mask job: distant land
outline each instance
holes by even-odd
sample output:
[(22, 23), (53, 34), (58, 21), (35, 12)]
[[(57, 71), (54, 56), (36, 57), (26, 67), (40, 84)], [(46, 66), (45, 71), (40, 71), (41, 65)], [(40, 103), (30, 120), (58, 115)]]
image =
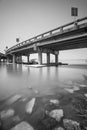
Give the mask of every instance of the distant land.
[(87, 64), (87, 59), (62, 59), (64, 60), (59, 60), (59, 62), (61, 62), (71, 64)]

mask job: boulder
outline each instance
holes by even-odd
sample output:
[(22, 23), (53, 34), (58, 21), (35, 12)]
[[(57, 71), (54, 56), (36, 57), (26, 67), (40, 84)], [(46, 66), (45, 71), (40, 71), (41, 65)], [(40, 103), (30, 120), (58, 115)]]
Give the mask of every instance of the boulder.
[(62, 117), (63, 117), (63, 110), (61, 109), (54, 109), (56, 110), (52, 110), (49, 114), (49, 116), (55, 119), (56, 119), (56, 121), (60, 122)]
[(15, 126), (16, 127), (11, 128), (11, 130), (34, 130), (34, 128), (28, 123), (24, 121), (20, 123)]
[(63, 123), (65, 128), (67, 129), (65, 130), (81, 130), (80, 125), (77, 121), (75, 121), (68, 119), (63, 119)]
[(35, 100), (37, 99), (33, 98), (27, 103), (25, 108), (27, 113), (31, 114), (32, 113), (35, 102)]
[(14, 115), (15, 111), (12, 109), (7, 109), (9, 110), (4, 110), (0, 113), (1, 119), (6, 119)]

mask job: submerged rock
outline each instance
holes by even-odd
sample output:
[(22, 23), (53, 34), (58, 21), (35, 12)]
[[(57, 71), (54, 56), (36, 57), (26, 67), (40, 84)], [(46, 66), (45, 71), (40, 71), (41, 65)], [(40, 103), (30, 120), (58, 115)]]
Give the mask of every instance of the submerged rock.
[(4, 110), (0, 113), (1, 119), (6, 119), (14, 115), (15, 111), (12, 109), (7, 109), (9, 110)]
[(35, 102), (35, 100), (37, 99), (33, 98), (27, 103), (25, 108), (27, 113), (31, 114), (32, 113)]
[(49, 114), (49, 116), (55, 119), (56, 119), (56, 121), (60, 122), (62, 117), (63, 117), (63, 110), (61, 109), (54, 109), (56, 110), (52, 110)]
[(66, 88), (64, 89), (70, 93), (74, 93), (74, 90), (70, 88)]
[(34, 128), (28, 123), (24, 121), (20, 123), (11, 129), (12, 130), (34, 130)]
[(66, 88), (64, 89), (70, 93), (74, 93), (74, 91), (77, 91), (81, 89), (77, 86), (73, 86), (72, 88)]
[(65, 130), (81, 130), (80, 125), (77, 121), (75, 121), (68, 119), (63, 119), (63, 123), (65, 128), (67, 129)]
[(18, 100), (23, 96), (20, 95), (16, 95), (7, 100), (6, 104), (10, 105)]

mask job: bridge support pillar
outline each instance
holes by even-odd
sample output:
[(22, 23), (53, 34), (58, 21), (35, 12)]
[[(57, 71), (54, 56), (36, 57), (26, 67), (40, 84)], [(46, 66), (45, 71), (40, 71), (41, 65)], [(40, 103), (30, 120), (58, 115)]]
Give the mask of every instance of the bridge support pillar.
[(42, 63), (42, 52), (40, 50), (38, 53), (38, 64), (41, 65)]
[(47, 52), (47, 65), (51, 64), (50, 63), (50, 52)]
[(27, 56), (27, 61), (29, 64), (29, 59), (30, 55), (29, 53)]
[(16, 61), (16, 57), (14, 53), (13, 58), (13, 63), (17, 62)]
[(55, 65), (58, 65), (58, 59), (59, 51), (55, 51)]

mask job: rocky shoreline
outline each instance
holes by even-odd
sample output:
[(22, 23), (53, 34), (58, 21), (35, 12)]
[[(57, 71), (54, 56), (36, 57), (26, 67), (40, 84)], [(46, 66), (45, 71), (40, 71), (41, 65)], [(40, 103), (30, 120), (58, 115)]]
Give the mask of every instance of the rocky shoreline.
[(40, 96), (31, 98), (32, 97), (23, 97), (20, 95), (15, 95), (1, 102), (0, 103), (0, 130), (87, 130), (87, 86), (85, 85), (78, 87), (78, 86), (71, 88), (69, 88), (65, 89), (66, 93), (58, 93), (51, 95)]

